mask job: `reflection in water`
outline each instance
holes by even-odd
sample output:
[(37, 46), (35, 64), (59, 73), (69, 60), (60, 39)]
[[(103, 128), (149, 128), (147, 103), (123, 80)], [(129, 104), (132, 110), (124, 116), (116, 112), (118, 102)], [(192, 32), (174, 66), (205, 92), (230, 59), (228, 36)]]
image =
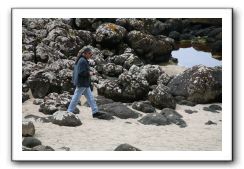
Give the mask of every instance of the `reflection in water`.
[(204, 52), (195, 50), (193, 47), (189, 47), (191, 48), (179, 48), (179, 50), (173, 51), (172, 50), (172, 54), (171, 52), (173, 58), (177, 58), (178, 60), (178, 65), (188, 67), (193, 67), (193, 66), (201, 64), (210, 67), (218, 66), (222, 65), (222, 61), (217, 60), (213, 58), (211, 53), (209, 52)]

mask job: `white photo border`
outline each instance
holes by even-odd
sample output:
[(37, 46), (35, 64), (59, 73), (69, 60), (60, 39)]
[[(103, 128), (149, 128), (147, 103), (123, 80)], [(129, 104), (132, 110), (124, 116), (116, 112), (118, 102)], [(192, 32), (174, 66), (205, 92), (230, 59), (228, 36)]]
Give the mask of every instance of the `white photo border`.
[[(11, 116), (12, 138), (11, 157), (12, 161), (233, 161), (233, 125), (232, 90), (233, 92), (232, 83), (233, 80), (232, 75), (233, 71), (232, 66), (232, 22), (233, 8), (171, 8), (89, 8), (12, 8), (11, 12), (12, 16), (12, 42), (11, 46), (12, 62), (12, 101), (11, 105), (12, 112)], [(22, 151), (22, 82), (22, 55), (22, 18), (222, 18), (222, 86), (222, 147), (222, 151), (132, 151), (128, 152), (118, 151)]]

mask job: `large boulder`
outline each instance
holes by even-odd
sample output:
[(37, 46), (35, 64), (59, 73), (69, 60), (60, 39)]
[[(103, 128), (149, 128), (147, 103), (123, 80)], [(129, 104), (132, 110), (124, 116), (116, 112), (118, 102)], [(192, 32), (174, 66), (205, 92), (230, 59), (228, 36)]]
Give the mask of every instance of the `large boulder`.
[(62, 126), (69, 126), (73, 127), (82, 125), (81, 121), (78, 116), (72, 113), (68, 113), (67, 111), (58, 111), (53, 114), (53, 119), (52, 123), (55, 124)]
[(222, 68), (220, 67), (216, 67), (212, 68), (201, 65), (197, 65), (184, 71), (184, 72), (175, 77), (169, 82), (168, 87), (170, 88), (170, 92), (175, 96), (183, 96), (187, 98), (187, 100), (197, 103), (201, 104), (215, 102), (217, 101), (220, 102), (222, 101)]
[(22, 121), (22, 136), (26, 137), (29, 136), (33, 136), (35, 133), (35, 128), (34, 124), (30, 121)]
[(143, 101), (139, 102), (135, 102), (132, 104), (132, 108), (136, 110), (141, 111), (145, 113), (152, 113), (156, 111), (156, 110), (151, 104), (149, 101)]
[(125, 28), (115, 24), (111, 23), (104, 23), (97, 28), (96, 33), (96, 41), (102, 45), (104, 46), (113, 47), (111, 46), (116, 45), (120, 43), (124, 38), (126, 33), (126, 29)]
[(149, 100), (152, 104), (154, 106), (157, 108), (161, 109), (166, 108), (171, 108), (175, 109), (176, 105), (174, 98), (171, 94), (169, 88), (166, 86), (162, 84), (159, 84), (156, 88), (149, 92), (148, 97)]
[(128, 43), (130, 46), (130, 47), (134, 49), (136, 53), (140, 56), (145, 60), (150, 63), (151, 62), (164, 62), (168, 61), (171, 55), (171, 50), (172, 52), (173, 48), (172, 44), (167, 41), (161, 36), (155, 36), (148, 34), (143, 33), (139, 31), (132, 31), (128, 33), (127, 37)]
[(118, 77), (119, 75), (123, 73), (124, 70), (122, 66), (114, 64), (115, 63), (106, 63), (108, 64), (104, 64), (102, 69), (102, 73), (108, 76), (114, 77)]
[[(42, 104), (40, 104), (40, 108), (39, 111), (45, 114), (50, 114), (50, 115), (54, 113), (59, 110), (62, 111), (66, 111), (72, 98), (72, 96), (67, 92), (65, 92), (61, 94), (55, 93), (51, 93), (47, 96), (45, 96)], [(79, 113), (79, 109), (77, 108), (76, 107), (75, 113)]]
[(22, 145), (29, 148), (33, 148), (34, 147), (42, 144), (40, 140), (36, 138), (32, 137), (25, 137), (22, 142)]
[(117, 147), (113, 150), (115, 151), (141, 151), (141, 150), (137, 148), (126, 143), (125, 144), (121, 144)]
[(113, 116), (115, 116), (122, 119), (134, 118), (134, 119), (139, 117), (139, 113), (137, 113), (134, 111), (130, 109), (126, 106), (119, 102), (115, 102), (115, 103), (104, 104), (99, 106), (99, 110), (103, 111)]
[(144, 28), (144, 22), (142, 20), (134, 18), (120, 18), (116, 19), (116, 24), (121, 26), (127, 29), (127, 31), (135, 30), (142, 31)]

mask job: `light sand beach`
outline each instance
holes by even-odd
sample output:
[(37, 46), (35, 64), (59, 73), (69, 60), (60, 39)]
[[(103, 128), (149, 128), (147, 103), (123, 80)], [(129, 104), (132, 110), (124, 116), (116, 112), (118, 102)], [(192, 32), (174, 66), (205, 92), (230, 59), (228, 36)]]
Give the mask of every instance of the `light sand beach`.
[[(80, 110), (79, 116), (82, 122), (82, 125), (77, 127), (70, 127), (60, 126), (50, 123), (44, 123), (33, 121), (36, 132), (34, 137), (40, 140), (42, 144), (50, 146), (56, 150), (60, 150), (61, 147), (69, 147), (71, 151), (113, 151), (119, 144), (127, 143), (144, 151), (221, 151), (222, 147), (222, 112), (218, 113), (213, 113), (208, 111), (204, 111), (203, 108), (209, 106), (210, 104), (203, 105), (199, 104), (193, 107), (177, 104), (176, 111), (183, 116), (183, 120), (187, 123), (187, 127), (181, 128), (174, 124), (164, 126), (144, 125), (137, 121), (147, 113), (137, 111), (142, 115), (137, 119), (120, 119), (115, 117), (115, 119), (110, 121), (97, 119), (93, 119), (92, 117), (90, 108), (85, 106), (77, 106)], [(30, 114), (45, 117), (46, 115), (38, 111), (40, 105), (34, 105), (33, 102), (34, 98), (31, 98), (23, 103), (23, 117)], [(184, 111), (184, 109), (197, 110), (197, 113), (189, 114)], [(205, 125), (205, 123), (210, 120), (218, 124), (216, 125)], [(82, 105), (85, 101), (83, 95), (81, 99)], [(221, 102), (215, 104), (222, 106)]]

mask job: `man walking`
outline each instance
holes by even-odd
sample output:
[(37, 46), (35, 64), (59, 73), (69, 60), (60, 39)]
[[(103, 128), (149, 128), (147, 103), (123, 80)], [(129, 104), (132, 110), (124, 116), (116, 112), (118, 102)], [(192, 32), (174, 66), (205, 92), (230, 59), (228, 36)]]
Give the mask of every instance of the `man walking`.
[(94, 73), (90, 71), (90, 67), (89, 64), (88, 59), (92, 57), (92, 50), (89, 48), (85, 48), (83, 52), (79, 55), (77, 57), (74, 67), (72, 81), (73, 83), (76, 87), (74, 94), (70, 103), (67, 111), (73, 113), (83, 93), (87, 100), (87, 101), (90, 106), (92, 110), (93, 119), (94, 118), (103, 118), (101, 117), (105, 114), (99, 112), (90, 87), (90, 76), (94, 75)]

